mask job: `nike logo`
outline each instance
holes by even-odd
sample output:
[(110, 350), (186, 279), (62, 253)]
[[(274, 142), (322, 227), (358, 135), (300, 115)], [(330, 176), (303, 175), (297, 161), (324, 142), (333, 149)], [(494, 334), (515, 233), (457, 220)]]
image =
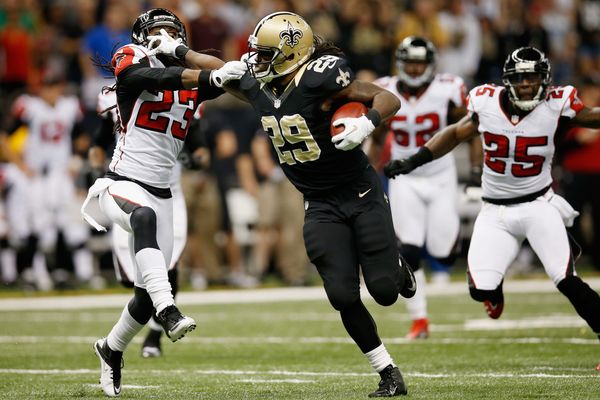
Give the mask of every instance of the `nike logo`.
[(373, 189), (371, 188), (369, 188), (369, 189), (363, 192), (359, 192), (358, 195), (359, 198), (362, 198), (363, 197)]

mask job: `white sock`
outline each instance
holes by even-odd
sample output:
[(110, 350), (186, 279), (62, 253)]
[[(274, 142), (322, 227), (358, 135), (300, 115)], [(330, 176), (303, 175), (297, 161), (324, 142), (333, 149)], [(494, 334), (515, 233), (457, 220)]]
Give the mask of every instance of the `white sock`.
[(73, 254), (73, 260), (76, 278), (81, 282), (86, 282), (90, 281), (93, 276), (94, 271), (93, 266), (93, 258), (90, 250), (83, 248), (76, 250)]
[(396, 366), (393, 360), (383, 344), (365, 354), (369, 362), (374, 369), (378, 372), (382, 371), (386, 367), (390, 364), (395, 367)]
[(151, 298), (157, 314), (170, 305), (174, 305), (174, 300), (171, 291), (171, 286), (168, 279), (167, 269), (163, 254), (159, 249), (151, 248), (143, 248), (135, 254), (137, 265), (140, 270), (145, 288)]
[(4, 248), (0, 253), (0, 260), (2, 268), (2, 281), (6, 283), (10, 283), (15, 282), (17, 278), (16, 255), (16, 251), (11, 248)]
[(407, 307), (407, 309), (412, 320), (427, 318), (426, 284), (425, 274), (422, 268), (414, 272), (415, 279), (417, 283), (417, 290), (415, 294), (412, 298), (405, 299)]
[(128, 305), (126, 305), (117, 323), (113, 327), (107, 337), (107, 343), (111, 350), (124, 352), (126, 348), (136, 334), (140, 332), (144, 325), (141, 324), (134, 319), (129, 312)]
[(156, 331), (161, 331), (163, 330), (162, 326), (155, 321), (154, 318), (151, 318), (147, 324), (150, 329)]

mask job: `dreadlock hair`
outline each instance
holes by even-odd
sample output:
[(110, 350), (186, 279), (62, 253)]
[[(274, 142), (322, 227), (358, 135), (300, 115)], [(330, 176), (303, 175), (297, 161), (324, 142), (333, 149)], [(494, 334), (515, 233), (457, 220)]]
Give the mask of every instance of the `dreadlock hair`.
[(309, 60), (314, 60), (319, 58), (325, 55), (332, 55), (340, 57), (345, 57), (344, 53), (334, 42), (326, 40), (326, 39), (319, 35), (315, 34), (314, 37), (313, 42), (315, 49)]

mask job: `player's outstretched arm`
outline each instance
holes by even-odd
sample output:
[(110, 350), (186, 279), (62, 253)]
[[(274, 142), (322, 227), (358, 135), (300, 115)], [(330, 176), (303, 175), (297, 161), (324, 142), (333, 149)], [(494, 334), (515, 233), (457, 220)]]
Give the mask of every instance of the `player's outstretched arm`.
[(600, 107), (596, 107), (590, 108), (585, 106), (572, 120), (572, 124), (576, 126), (594, 129), (600, 128)]
[(476, 115), (463, 117), (459, 122), (448, 126), (434, 135), (419, 151), (410, 157), (405, 159), (395, 160), (390, 161), (384, 168), (384, 172), (390, 179), (401, 174), (407, 174), (422, 165), (441, 157), (449, 152), (456, 147), (459, 143), (472, 139), (478, 135), (478, 121)]

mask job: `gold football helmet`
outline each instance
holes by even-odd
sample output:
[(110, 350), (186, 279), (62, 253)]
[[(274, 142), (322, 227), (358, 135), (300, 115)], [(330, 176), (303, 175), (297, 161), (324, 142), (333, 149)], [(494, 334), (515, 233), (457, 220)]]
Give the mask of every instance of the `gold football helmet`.
[(314, 51), (313, 36), (312, 29), (304, 19), (298, 15), (290, 12), (277, 12), (266, 16), (258, 23), (248, 40), (249, 52), (246, 61), (250, 72), (259, 82), (268, 83), (273, 79), (289, 74), (297, 69), (308, 60)]

